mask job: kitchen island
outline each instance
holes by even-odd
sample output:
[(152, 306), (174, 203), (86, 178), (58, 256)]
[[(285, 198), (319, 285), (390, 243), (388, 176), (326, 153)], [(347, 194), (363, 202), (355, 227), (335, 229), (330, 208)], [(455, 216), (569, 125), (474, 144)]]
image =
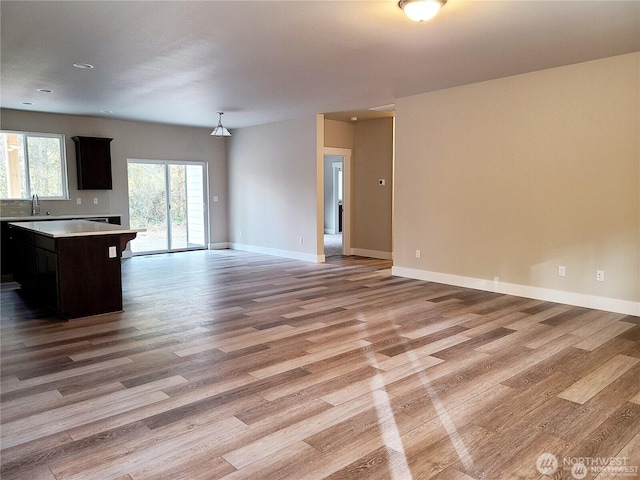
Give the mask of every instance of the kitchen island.
[(127, 243), (136, 237), (136, 232), (118, 225), (80, 220), (9, 222), (10, 239), (14, 255), (14, 278), (27, 293), (54, 310), (63, 317), (69, 319), (113, 312), (122, 311), (121, 255)]
[(10, 235), (9, 230), (9, 223), (13, 222), (32, 221), (82, 220), (86, 220), (99, 221), (112, 224), (121, 225), (121, 215), (117, 214), (56, 214), (52, 215), (48, 214), (0, 217), (0, 271), (2, 281), (13, 281), (13, 273), (14, 255), (11, 249)]

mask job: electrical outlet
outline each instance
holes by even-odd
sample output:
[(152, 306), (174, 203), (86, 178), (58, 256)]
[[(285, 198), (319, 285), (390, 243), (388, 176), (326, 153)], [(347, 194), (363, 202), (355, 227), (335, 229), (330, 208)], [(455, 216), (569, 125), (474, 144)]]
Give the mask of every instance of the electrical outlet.
[(93, 198), (93, 202), (96, 206), (99, 202), (99, 201), (97, 197), (95, 197)]
[(82, 201), (81, 198), (77, 197), (79, 198), (76, 198), (76, 204), (79, 205), (83, 202)]
[(303, 237), (299, 237), (299, 244), (302, 245), (303, 245), (304, 241)]
[(565, 266), (561, 265), (558, 268), (558, 276), (563, 277), (566, 275), (566, 271)]
[(420, 259), (421, 257), (421, 252), (420, 250), (416, 250), (415, 253), (415, 257), (416, 259)]
[(605, 272), (601, 270), (597, 270), (596, 273), (596, 280), (600, 282), (604, 282), (605, 280)]
[(108, 254), (109, 258), (116, 258), (117, 256), (117, 251), (116, 246), (109, 246), (108, 251), (109, 252)]

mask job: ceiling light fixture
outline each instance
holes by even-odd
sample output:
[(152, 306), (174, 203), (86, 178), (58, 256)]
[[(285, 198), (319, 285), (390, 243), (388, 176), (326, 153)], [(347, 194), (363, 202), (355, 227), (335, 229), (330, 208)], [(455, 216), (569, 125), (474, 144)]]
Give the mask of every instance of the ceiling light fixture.
[(231, 136), (231, 133), (222, 125), (221, 121), (221, 117), (223, 114), (223, 112), (217, 112), (219, 116), (219, 120), (218, 124), (211, 133), (210, 135), (212, 136), (219, 137), (224, 137)]
[(373, 111), (384, 112), (391, 112), (395, 111), (395, 104), (386, 104), (388, 105), (383, 105), (374, 107), (370, 107), (369, 110)]
[(398, 5), (412, 21), (420, 22), (429, 20), (435, 16), (443, 5), (445, 4), (447, 0), (400, 0)]
[(93, 65), (84, 63), (75, 63), (74, 62), (73, 67), (80, 69), (93, 69), (94, 67)]

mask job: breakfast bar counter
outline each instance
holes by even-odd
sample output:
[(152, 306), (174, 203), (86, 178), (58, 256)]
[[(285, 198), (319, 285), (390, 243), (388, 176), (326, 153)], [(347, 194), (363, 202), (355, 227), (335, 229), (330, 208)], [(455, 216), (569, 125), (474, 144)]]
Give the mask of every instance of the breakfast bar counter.
[(122, 311), (121, 255), (127, 243), (136, 237), (136, 232), (118, 225), (80, 220), (10, 222), (9, 226), (14, 258), (14, 278), (26, 292), (67, 319), (114, 312)]

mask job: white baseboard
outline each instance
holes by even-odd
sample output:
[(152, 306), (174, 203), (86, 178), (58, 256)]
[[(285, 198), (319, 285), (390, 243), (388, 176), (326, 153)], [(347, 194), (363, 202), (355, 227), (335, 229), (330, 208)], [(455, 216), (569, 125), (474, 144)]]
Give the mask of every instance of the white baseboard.
[(213, 250), (217, 250), (226, 249), (230, 248), (228, 242), (219, 242), (217, 243), (209, 243), (208, 245), (208, 249)]
[(350, 255), (354, 255), (366, 257), (382, 259), (387, 260), (392, 260), (392, 252), (379, 251), (357, 248), (351, 248), (349, 252)]
[(392, 269), (392, 275), (439, 283), (522, 297), (559, 303), (588, 308), (607, 311), (629, 315), (640, 316), (640, 302), (636, 302), (549, 289), (509, 283), (441, 273), (395, 266)]
[(247, 251), (255, 253), (259, 253), (304, 261), (314, 263), (324, 263), (325, 257), (324, 255), (315, 255), (306, 253), (276, 249), (269, 248), (235, 243), (229, 243), (229, 248), (237, 250)]
[[(235, 243), (229, 243), (227, 248), (238, 250), (247, 251), (255, 253), (260, 253), (305, 261), (313, 263), (325, 263), (326, 257), (324, 254), (318, 255), (309, 254), (305, 253), (260, 247)], [(345, 255), (352, 255), (389, 260), (392, 259), (392, 252), (387, 252), (354, 248), (345, 251)]]

